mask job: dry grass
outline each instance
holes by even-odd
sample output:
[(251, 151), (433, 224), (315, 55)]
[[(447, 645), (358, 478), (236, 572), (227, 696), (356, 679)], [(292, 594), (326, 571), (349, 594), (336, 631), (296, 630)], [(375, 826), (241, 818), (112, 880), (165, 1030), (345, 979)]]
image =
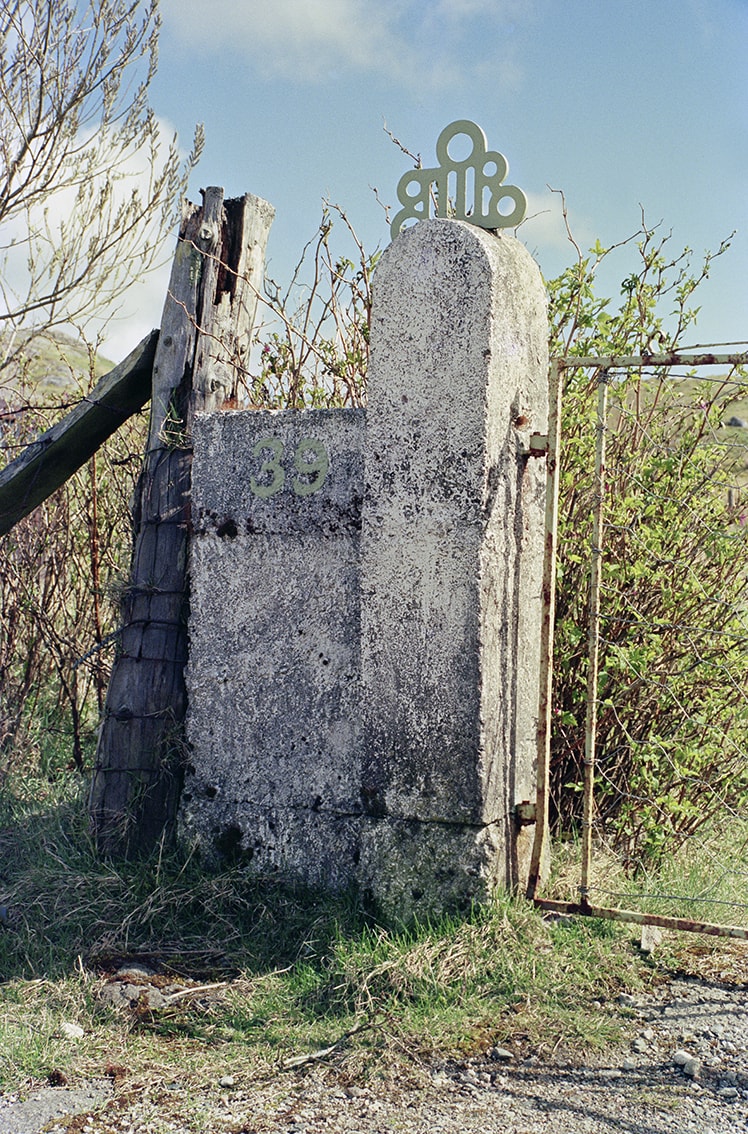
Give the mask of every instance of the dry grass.
[[(37, 804), (27, 786), (22, 798), (5, 787), (0, 796), (0, 904), (8, 906), (8, 922), (0, 931), (0, 1090), (28, 1089), (46, 1081), (75, 1083), (108, 1076), (126, 1091), (198, 1090), (231, 1074), (239, 1084), (270, 1082), (286, 1069), (310, 1063), (333, 1068), (345, 1081), (384, 1074), (388, 1068), (417, 1080), (436, 1058), (466, 1058), (497, 1044), (521, 1053), (585, 1055), (618, 1041), (628, 1025), (618, 1006), (619, 991), (645, 988), (679, 970), (745, 980), (746, 949), (682, 936), (669, 938), (653, 959), (641, 956), (633, 927), (581, 919), (548, 920), (525, 902), (502, 897), (490, 908), (405, 932), (376, 923), (350, 895), (331, 897), (257, 880), (241, 869), (207, 872), (194, 857), (163, 855), (141, 865), (117, 866), (97, 861), (88, 838), (83, 796), (69, 785)], [(143, 960), (154, 970), (153, 985), (168, 993), (165, 1007), (113, 1008), (101, 995), (123, 961)], [(77, 1024), (84, 1032), (79, 1040), (66, 1037), (62, 1024)]]
[[(0, 1089), (14, 1089), (61, 1075), (71, 1083), (125, 1068), (129, 1080), (206, 1082), (226, 1074), (266, 1076), (319, 1050), (346, 1075), (373, 1074), (391, 1062), (415, 1070), (435, 1054), (465, 1056), (499, 1043), (548, 1052), (558, 1045), (584, 1049), (611, 1041), (622, 1024), (615, 1006), (618, 989), (646, 983), (654, 976), (620, 927), (588, 923), (553, 925), (525, 903), (502, 898), (492, 908), (404, 933), (374, 922), (351, 895), (329, 897), (255, 879), (238, 868), (211, 874), (195, 858), (163, 855), (141, 865), (118, 866), (97, 861), (87, 836), (84, 799), (70, 790), (40, 806), (10, 793), (7, 783), (0, 795), (0, 904), (8, 906), (7, 924), (0, 931)], [(102, 1000), (101, 992), (123, 960), (143, 960), (155, 970), (154, 985), (184, 988), (160, 1009), (116, 1009)], [(70, 1041), (60, 1027), (65, 1021), (81, 1026), (84, 1038)], [(602, 1000), (611, 1006), (603, 1012), (589, 1006)]]
[[(721, 827), (702, 828), (676, 851), (665, 858), (656, 870), (627, 873), (619, 857), (600, 841), (593, 844), (589, 888), (592, 905), (622, 908), (738, 927), (748, 929), (748, 821), (727, 812)], [(555, 847), (552, 878), (546, 890), (546, 896), (566, 901), (578, 901), (581, 870), (581, 848), (578, 842), (568, 841)]]

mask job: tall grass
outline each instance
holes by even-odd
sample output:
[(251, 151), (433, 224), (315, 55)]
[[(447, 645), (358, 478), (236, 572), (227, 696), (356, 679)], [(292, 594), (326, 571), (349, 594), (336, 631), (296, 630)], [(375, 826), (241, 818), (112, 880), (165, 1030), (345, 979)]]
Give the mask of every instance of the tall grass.
[[(642, 985), (653, 977), (624, 930), (606, 924), (549, 922), (529, 906), (505, 896), (468, 916), (402, 929), (373, 922), (354, 894), (322, 895), (278, 881), (259, 880), (240, 868), (210, 871), (189, 853), (156, 855), (146, 863), (119, 865), (98, 861), (87, 834), (84, 802), (73, 778), (15, 788), (9, 779), (0, 793), (0, 902), (8, 911), (0, 932), (3, 1024), (0, 1043), (0, 1088), (18, 1084), (20, 1075), (41, 1079), (62, 1060), (66, 1076), (102, 1074), (113, 1050), (126, 1051), (130, 1063), (141, 1068), (193, 1061), (202, 1076), (211, 1062), (225, 1067), (243, 1059), (259, 1071), (322, 1048), (351, 1068), (374, 1070), (385, 1056), (418, 1067), (434, 1055), (462, 1057), (516, 1041), (516, 1051), (585, 1048), (610, 1041), (621, 1026), (614, 1010), (600, 1011), (601, 1000), (614, 1005), (618, 989)], [(164, 981), (214, 987), (155, 1012), (119, 1012), (102, 1003), (98, 993), (125, 960), (146, 962)], [(63, 1019), (79, 1023), (87, 1034), (73, 1053), (67, 1050), (59, 1029)]]

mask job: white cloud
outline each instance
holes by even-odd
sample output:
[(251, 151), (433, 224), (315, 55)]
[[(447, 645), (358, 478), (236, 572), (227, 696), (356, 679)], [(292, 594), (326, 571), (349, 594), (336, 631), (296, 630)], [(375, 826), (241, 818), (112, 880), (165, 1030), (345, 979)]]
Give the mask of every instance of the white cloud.
[[(577, 252), (568, 234), (563, 214), (563, 203), (561, 194), (549, 188), (541, 192), (526, 191), (528, 203), (526, 218), (517, 231), (517, 235), (542, 267), (546, 278), (551, 278), (576, 261)], [(590, 219), (569, 206), (567, 212), (569, 227), (572, 235), (584, 255), (595, 239), (594, 225)]]
[(525, 219), (517, 234), (531, 249), (535, 246), (546, 248), (552, 248), (557, 251), (564, 250), (571, 247), (564, 222), (561, 196), (549, 189), (544, 192), (526, 192), (528, 205)]
[(481, 65), (473, 44), (463, 51), (462, 45), (470, 24), (478, 22), (484, 46), (493, 56), (498, 38), (492, 34), (510, 19), (529, 16), (533, 4), (516, 0), (441, 0), (436, 4), (423, 5), (422, 0), (272, 0), (212, 0), (208, 18), (204, 0), (162, 0), (161, 11), (172, 35), (209, 53), (220, 50), (244, 56), (246, 64), (265, 78), (316, 81), (342, 72), (375, 73), (410, 85), (448, 85), (463, 73)]
[[(159, 325), (168, 283), (174, 239), (162, 237), (158, 221), (155, 217), (150, 225), (140, 226), (116, 254), (123, 264), (122, 286), (117, 288), (119, 295), (115, 302), (110, 302), (106, 289), (94, 294), (85, 286), (72, 292), (64, 303), (57, 308), (54, 322), (73, 335), (83, 332), (89, 342), (101, 338), (101, 352), (116, 362), (120, 360), (154, 327)], [(55, 259), (51, 259), (49, 268), (35, 280), (29, 264), (28, 232), (35, 232), (40, 266), (49, 261), (64, 242), (65, 227), (79, 214), (75, 187), (67, 187), (48, 194), (42, 203), (26, 214), (18, 212), (0, 228), (0, 306), (5, 311), (23, 311), (30, 297), (47, 291), (56, 269)], [(117, 150), (116, 176), (112, 184), (112, 212), (136, 191), (146, 200), (150, 198), (154, 173), (150, 150), (144, 147), (124, 155)], [(169, 123), (159, 119), (156, 123), (159, 151), (164, 157), (175, 133)], [(28, 323), (43, 322), (49, 309), (44, 305), (36, 317), (32, 311)], [(77, 312), (73, 325), (64, 324), (71, 312)], [(143, 272), (144, 262), (151, 266)]]
[(398, 13), (408, 6), (389, 2), (368, 3), (363, 0), (254, 0), (213, 0), (207, 15), (204, 0), (163, 0), (162, 13), (172, 32), (193, 46), (201, 46), (207, 50), (232, 49), (245, 55), (247, 64), (267, 77), (314, 80), (338, 69), (381, 67), (388, 72), (407, 66), (409, 53), (397, 33)]
[(116, 313), (109, 318), (102, 330), (102, 353), (115, 363), (120, 362), (151, 330), (160, 327), (163, 307), (167, 294), (171, 267), (176, 241), (176, 229), (173, 239), (167, 239), (164, 244), (163, 257), (158, 266), (132, 284)]
[(494, 20), (498, 16), (505, 20), (521, 17), (528, 17), (534, 5), (532, 0), (440, 0), (436, 5), (436, 11), (441, 15), (456, 21), (477, 16)]

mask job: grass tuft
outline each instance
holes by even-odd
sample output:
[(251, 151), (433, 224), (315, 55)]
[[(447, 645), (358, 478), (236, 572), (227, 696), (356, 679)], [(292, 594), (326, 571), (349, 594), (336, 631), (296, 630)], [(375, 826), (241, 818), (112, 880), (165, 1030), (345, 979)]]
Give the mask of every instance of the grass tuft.
[[(351, 894), (331, 896), (253, 877), (244, 867), (208, 872), (195, 856), (166, 853), (139, 864), (101, 863), (90, 844), (83, 791), (71, 781), (43, 790), (36, 784), (14, 791), (7, 781), (0, 795), (0, 902), (9, 912), (0, 934), (0, 1090), (15, 1090), (40, 1082), (70, 1082), (116, 1074), (118, 1082), (205, 1084), (226, 1075), (271, 1077), (316, 1055), (346, 1077), (380, 1074), (389, 1066), (416, 1075), (434, 1059), (464, 1059), (499, 1043), (519, 1053), (590, 1052), (616, 1041), (626, 1023), (617, 1007), (618, 991), (644, 987), (658, 977), (657, 967), (640, 955), (629, 927), (587, 920), (547, 920), (527, 903), (502, 895), (489, 907), (404, 931), (374, 923)], [(161, 1008), (117, 1009), (101, 997), (120, 964), (136, 959), (155, 969), (154, 986), (167, 990), (176, 984), (185, 989)], [(71, 1040), (62, 1027), (66, 1021), (83, 1028), (84, 1038)]]

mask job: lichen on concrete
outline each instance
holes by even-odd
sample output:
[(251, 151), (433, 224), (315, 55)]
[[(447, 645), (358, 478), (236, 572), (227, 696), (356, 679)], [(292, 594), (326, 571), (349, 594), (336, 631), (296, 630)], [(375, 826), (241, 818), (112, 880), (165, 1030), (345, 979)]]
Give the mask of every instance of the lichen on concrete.
[(188, 735), (192, 749), (181, 814), (181, 830), (210, 853), (241, 856), (260, 872), (277, 872), (314, 885), (359, 887), (386, 915), (405, 920), (486, 899), (495, 886), (521, 883), (529, 834), (515, 822), (515, 806), (534, 792), (543, 529), (544, 468), (527, 454), (529, 435), (547, 429), (547, 323), (541, 274), (521, 243), (454, 221), (433, 219), (404, 232), (383, 256), (376, 272), (367, 410), (210, 414), (196, 422), (193, 497), (192, 599)]

